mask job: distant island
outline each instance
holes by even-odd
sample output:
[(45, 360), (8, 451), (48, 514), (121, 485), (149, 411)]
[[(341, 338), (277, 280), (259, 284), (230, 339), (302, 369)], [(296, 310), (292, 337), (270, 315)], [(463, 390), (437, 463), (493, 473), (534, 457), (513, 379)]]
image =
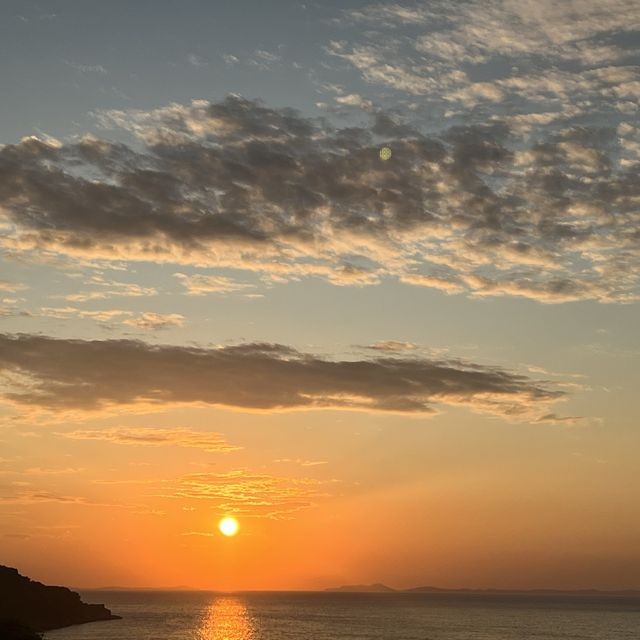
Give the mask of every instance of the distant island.
[(367, 593), (375, 593), (396, 592), (397, 590), (380, 583), (373, 583), (375, 584), (353, 585), (346, 585), (338, 587), (324, 589), (329, 592)]
[(396, 589), (380, 583), (367, 584), (346, 585), (324, 589), (325, 592), (340, 593), (414, 593), (437, 594), (450, 594), (505, 595), (511, 594), (550, 596), (615, 596), (640, 597), (640, 590), (616, 590), (612, 591), (592, 589), (574, 590), (560, 590), (548, 589), (514, 590), (492, 588), (484, 589), (460, 588), (456, 589), (450, 588), (441, 588), (430, 586), (417, 587), (404, 589)]
[(21, 575), (16, 569), (0, 565), (0, 637), (4, 640), (28, 640), (38, 637), (38, 632), (89, 622), (120, 619), (102, 604), (87, 604), (82, 601), (79, 594), (67, 588), (58, 586), (47, 586)]

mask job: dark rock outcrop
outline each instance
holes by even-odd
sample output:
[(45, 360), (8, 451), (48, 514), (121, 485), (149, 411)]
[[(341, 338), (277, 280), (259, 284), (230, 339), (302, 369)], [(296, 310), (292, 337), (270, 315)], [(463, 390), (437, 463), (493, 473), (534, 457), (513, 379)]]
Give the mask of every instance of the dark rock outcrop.
[(3, 640), (42, 640), (42, 635), (39, 633), (31, 629), (20, 624), (14, 620), (0, 620), (0, 638)]
[[(36, 631), (43, 631), (83, 623), (104, 620), (120, 619), (102, 604), (89, 604), (82, 602), (79, 594), (64, 587), (43, 585), (19, 574), (16, 569), (0, 565), (0, 620), (9, 621)], [(20, 631), (16, 625), (16, 634)]]

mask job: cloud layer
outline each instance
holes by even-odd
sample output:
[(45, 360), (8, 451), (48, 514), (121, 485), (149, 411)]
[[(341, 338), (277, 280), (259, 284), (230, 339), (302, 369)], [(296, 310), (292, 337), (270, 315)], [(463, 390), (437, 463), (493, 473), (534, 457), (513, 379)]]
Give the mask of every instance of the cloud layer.
[[(144, 144), (144, 149), (90, 137), (68, 144), (31, 138), (0, 148), (0, 224), (4, 224), (5, 250), (50, 252), (113, 260), (147, 260), (251, 270), (274, 282), (316, 275), (338, 285), (372, 285), (387, 277), (452, 293), (523, 296), (550, 303), (572, 300), (628, 301), (638, 298), (639, 247), (637, 202), (640, 196), (637, 174), (640, 133), (633, 125), (620, 130), (574, 125), (524, 142), (514, 121), (489, 121), (427, 135), (376, 111), (367, 126), (336, 128), (325, 120), (307, 118), (290, 109), (273, 109), (233, 95), (220, 103), (175, 104), (156, 110), (102, 113), (103, 122), (131, 130)], [(247, 286), (218, 275), (179, 276), (190, 293), (238, 290)], [(394, 149), (391, 161), (383, 162), (377, 153), (382, 142)]]
[(407, 94), (425, 96), (434, 107), (439, 100), (454, 108), (482, 105), (495, 109), (504, 102), (517, 111), (535, 104), (545, 109), (530, 110), (531, 123), (539, 123), (606, 107), (637, 113), (637, 96), (640, 8), (635, 0), (611, 0), (605, 3), (594, 0), (577, 0), (557, 3), (552, 0), (541, 0), (534, 5), (526, 0), (467, 0), (453, 4), (444, 0), (425, 0), (409, 4), (374, 3), (362, 9), (346, 13), (345, 18), (363, 28), (351, 42), (331, 42), (329, 52), (348, 61), (359, 70), (368, 82), (387, 86)]
[[(313, 505), (313, 501), (327, 494), (322, 489), (323, 483), (317, 480), (304, 478), (290, 478), (250, 472), (245, 470), (237, 470), (224, 473), (198, 473), (188, 474), (174, 481), (169, 481), (160, 487), (156, 497), (177, 498), (183, 501), (205, 501), (212, 504), (221, 515), (226, 514), (247, 517), (261, 517), (275, 519), (287, 519), (295, 512)], [(192, 532), (185, 535), (208, 535)]]
[(159, 346), (131, 340), (83, 341), (24, 335), (16, 336), (0, 335), (0, 372), (4, 380), (3, 398), (25, 408), (37, 408), (55, 412), (76, 410), (93, 411), (138, 404), (162, 406), (185, 403), (197, 403), (252, 411), (338, 409), (392, 412), (422, 415), (433, 413), (436, 405), (465, 405), (478, 410), (515, 419), (532, 419), (549, 414), (549, 404), (564, 397), (564, 393), (551, 385), (508, 370), (452, 360), (438, 360), (421, 357), (381, 357), (359, 360), (330, 360), (277, 344), (247, 344), (207, 349), (184, 346)]

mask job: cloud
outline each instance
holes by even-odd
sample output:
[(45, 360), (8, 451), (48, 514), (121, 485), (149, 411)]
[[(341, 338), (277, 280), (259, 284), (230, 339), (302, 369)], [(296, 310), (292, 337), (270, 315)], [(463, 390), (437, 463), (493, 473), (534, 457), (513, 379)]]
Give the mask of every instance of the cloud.
[(616, 110), (631, 115), (637, 110), (637, 104), (624, 98), (635, 95), (640, 77), (638, 35), (640, 28), (640, 6), (633, 0), (614, 0), (604, 3), (593, 0), (562, 2), (543, 0), (534, 5), (526, 0), (475, 0), (459, 3), (429, 0), (407, 4), (372, 4), (364, 8), (344, 13), (344, 20), (356, 23), (359, 29), (350, 41), (333, 41), (326, 49), (329, 54), (354, 66), (368, 83), (394, 88), (397, 103), (403, 94), (421, 97), (421, 105), (434, 119), (460, 114), (468, 124), (487, 117), (534, 118), (541, 112), (547, 112), (547, 119), (585, 123), (585, 119), (602, 124), (616, 118)]
[(144, 297), (153, 296), (158, 293), (156, 289), (151, 287), (143, 287), (135, 283), (120, 282), (106, 279), (102, 276), (98, 275), (94, 275), (82, 284), (90, 286), (95, 290), (85, 291), (81, 291), (63, 296), (65, 300), (75, 302), (82, 302), (90, 300), (97, 300), (118, 297)]
[(106, 68), (102, 65), (98, 64), (94, 65), (90, 65), (71, 62), (69, 61), (65, 61), (65, 64), (73, 69), (82, 73), (90, 73), (107, 74), (108, 72)]
[(7, 307), (0, 307), (0, 317), (31, 317), (31, 313), (23, 309), (18, 308), (13, 304), (18, 301), (11, 299), (2, 299), (0, 302), (11, 305)]
[(607, 123), (618, 111), (632, 115), (638, 106), (631, 96), (636, 96), (640, 77), (638, 35), (640, 31), (640, 5), (634, 0), (614, 0), (604, 3), (594, 0), (577, 0), (570, 2), (543, 0), (534, 4), (525, 0), (471, 0), (453, 4), (444, 0), (423, 1), (402, 4), (374, 3), (361, 9), (344, 11), (343, 21), (355, 23), (358, 28), (350, 41), (333, 41), (325, 48), (328, 53), (356, 68), (368, 83), (394, 89), (396, 105), (405, 97), (421, 96), (420, 104), (413, 107), (424, 110), (432, 121), (460, 114), (469, 125), (486, 117), (533, 118), (544, 111), (551, 120)]
[(455, 60), (455, 64), (466, 63), (484, 63), (496, 57), (518, 58), (528, 56), (544, 64), (544, 59), (577, 62), (585, 65), (622, 59), (628, 54), (622, 44), (616, 42), (615, 34), (632, 33), (640, 28), (640, 11), (635, 0), (611, 0), (605, 4), (594, 0), (580, 0), (564, 3), (542, 0), (533, 5), (525, 0), (473, 0), (455, 5), (445, 1), (416, 2), (412, 6), (376, 4), (348, 13), (353, 20), (370, 24), (382, 28), (394, 29), (403, 24), (423, 28), (425, 32), (416, 39), (416, 49), (434, 59)]
[(90, 504), (85, 498), (78, 496), (65, 495), (45, 490), (29, 489), (18, 489), (20, 490), (11, 489), (7, 491), (4, 487), (0, 487), (0, 504), (12, 504), (27, 505), (43, 503), (82, 504)]
[[(165, 483), (153, 497), (176, 498), (182, 500), (209, 501), (220, 514), (275, 519), (288, 519), (297, 511), (313, 506), (314, 501), (326, 495), (326, 483), (318, 480), (306, 478), (289, 478), (266, 474), (258, 474), (243, 470), (236, 470), (225, 473), (196, 473), (183, 476), (176, 481)], [(197, 532), (190, 532), (184, 535), (202, 535)]]
[(458, 279), (452, 276), (446, 277), (447, 276), (426, 275), (415, 273), (400, 275), (400, 281), (407, 284), (431, 288), (440, 290), (450, 294), (459, 293), (464, 290)]
[[(605, 44), (606, 38), (613, 32), (626, 32), (640, 29), (640, 12), (634, 0), (612, 0), (605, 5), (593, 0), (580, 0), (570, 3), (556, 3), (551, 0), (543, 0), (534, 6), (523, 0), (476, 0), (460, 6), (447, 17), (445, 28), (418, 39), (417, 49), (443, 57), (455, 51), (460, 61), (485, 62), (496, 56), (516, 57), (527, 56), (541, 58), (541, 53), (552, 58), (589, 64), (623, 58), (625, 51), (611, 43)], [(444, 4), (435, 3), (436, 11), (442, 11)], [(424, 15), (423, 24), (429, 19)]]
[(13, 315), (14, 315), (14, 311), (10, 309), (0, 307), (0, 317), (7, 317)]
[(347, 95), (337, 96), (334, 98), (337, 103), (341, 105), (348, 106), (353, 106), (358, 107), (362, 109), (367, 110), (371, 109), (373, 105), (371, 101), (364, 98), (358, 94), (349, 94)]
[(274, 462), (279, 463), (287, 463), (299, 465), (304, 467), (308, 467), (317, 466), (328, 464), (328, 461), (324, 460), (309, 460), (297, 458), (297, 459), (282, 458), (280, 459), (275, 459)]
[(277, 62), (281, 61), (281, 56), (272, 52), (266, 50), (258, 49), (253, 52), (254, 58), (249, 60), (249, 64), (256, 66), (262, 69), (268, 69), (272, 65)]
[(188, 55), (187, 59), (190, 65), (197, 67), (207, 66), (208, 62), (203, 58), (193, 53)]
[(215, 275), (197, 274), (189, 275), (181, 273), (175, 273), (174, 276), (179, 279), (187, 291), (188, 295), (202, 295), (214, 293), (229, 293), (253, 288), (253, 284), (239, 282), (228, 277)]
[(536, 422), (541, 423), (563, 424), (572, 425), (585, 424), (585, 418), (581, 416), (559, 416), (554, 413), (550, 413), (542, 416), (537, 419)]
[(387, 340), (368, 345), (368, 349), (379, 351), (397, 352), (414, 350), (418, 347), (413, 343), (403, 341), (391, 340)]
[(184, 325), (185, 317), (180, 314), (165, 314), (146, 312), (137, 317), (127, 318), (121, 322), (126, 325), (145, 330), (159, 330), (174, 327), (180, 327)]
[(68, 319), (74, 317), (93, 320), (105, 324), (109, 324), (115, 321), (125, 325), (144, 330), (159, 330), (177, 326), (180, 327), (184, 325), (185, 317), (180, 314), (163, 314), (151, 312), (136, 313), (131, 311), (118, 309), (94, 310), (85, 310), (74, 307), (42, 307), (39, 311), (39, 315), (60, 319)]
[(75, 307), (68, 306), (64, 307), (41, 307), (38, 313), (43, 316), (59, 319), (65, 319), (76, 316), (82, 318), (94, 319), (100, 322), (109, 322), (116, 318), (133, 314), (133, 312), (119, 309), (113, 309), (90, 311), (77, 308)]
[[(515, 129), (499, 119), (470, 125), (456, 125), (430, 136), (377, 110), (367, 126), (338, 128), (321, 119), (307, 118), (290, 109), (271, 109), (235, 95), (217, 103), (174, 104), (154, 111), (113, 111), (101, 114), (104, 125), (125, 127), (146, 144), (144, 150), (93, 138), (62, 145), (32, 138), (0, 148), (0, 213), (11, 231), (1, 240), (6, 249), (39, 256), (55, 253), (91, 259), (165, 262), (252, 271), (275, 283), (315, 276), (341, 286), (372, 286), (388, 278), (454, 293), (518, 295), (546, 302), (593, 299), (605, 302), (627, 302), (638, 298), (640, 256), (635, 201), (640, 195), (633, 165), (617, 164), (621, 138), (611, 128), (574, 126), (532, 138), (535, 119), (513, 121)], [(97, 278), (89, 284), (92, 288), (65, 296), (73, 301), (156, 294), (153, 288)], [(222, 276), (179, 274), (188, 291), (231, 291), (249, 286)], [(618, 89), (630, 83), (634, 72), (621, 70), (597, 77)], [(394, 151), (391, 161), (380, 161), (379, 148), (383, 142)], [(559, 282), (566, 282), (566, 296), (548, 295)]]
[[(290, 477), (254, 472), (244, 469), (235, 469), (227, 472), (187, 474), (174, 479), (131, 481), (131, 485), (141, 485), (144, 489), (146, 498), (178, 500), (183, 511), (195, 511), (194, 502), (216, 510), (221, 515), (275, 519), (291, 519), (296, 512), (313, 506), (318, 501), (328, 496), (328, 487), (336, 482), (302, 477)], [(56, 504), (124, 508), (136, 514), (164, 515), (166, 511), (135, 502), (113, 504), (94, 501), (83, 496), (69, 495), (30, 487), (32, 486), (0, 486), (0, 504), (26, 506), (51, 503)]]
[(139, 509), (140, 505), (127, 505), (116, 503), (107, 503), (95, 501), (83, 496), (61, 494), (54, 491), (43, 489), (33, 488), (29, 486), (23, 488), (17, 483), (11, 483), (15, 486), (0, 486), (0, 504), (22, 505), (26, 506), (42, 504), (79, 505), (83, 506), (134, 509)]
[(0, 335), (0, 373), (5, 379), (3, 399), (24, 408), (57, 412), (110, 410), (138, 404), (148, 407), (193, 403), (250, 411), (335, 409), (422, 415), (432, 414), (438, 405), (460, 405), (512, 419), (525, 420), (549, 413), (548, 405), (564, 397), (566, 393), (546, 383), (499, 368), (452, 360), (439, 360), (422, 357), (382, 357), (359, 360), (331, 360), (276, 344), (261, 343), (209, 348), (149, 344), (131, 340), (82, 341), (31, 335)]
[(148, 446), (158, 447), (163, 446), (174, 446), (200, 449), (207, 452), (227, 452), (239, 450), (241, 448), (228, 443), (220, 434), (193, 430), (186, 428), (175, 428), (171, 429), (161, 428), (118, 427), (95, 430), (77, 430), (58, 434), (66, 438), (77, 440), (94, 440), (110, 442), (123, 445)]
[(4, 535), (4, 537), (21, 540), (49, 538), (50, 539), (56, 539), (69, 538), (74, 530), (79, 528), (79, 525), (73, 524), (62, 524), (58, 525), (52, 524), (46, 524), (48, 525), (32, 526), (30, 527), (28, 533), (14, 534), (10, 533)]
[(28, 289), (28, 286), (22, 283), (18, 283), (6, 280), (0, 279), (0, 290), (12, 292), (12, 293), (23, 290)]
[(52, 468), (32, 467), (24, 470), (23, 473), (27, 475), (64, 475), (80, 473), (85, 469), (83, 468), (69, 467), (61, 468)]
[(180, 535), (186, 536), (203, 537), (214, 537), (217, 535), (216, 534), (209, 532), (205, 532), (191, 531), (189, 532), (185, 532)]

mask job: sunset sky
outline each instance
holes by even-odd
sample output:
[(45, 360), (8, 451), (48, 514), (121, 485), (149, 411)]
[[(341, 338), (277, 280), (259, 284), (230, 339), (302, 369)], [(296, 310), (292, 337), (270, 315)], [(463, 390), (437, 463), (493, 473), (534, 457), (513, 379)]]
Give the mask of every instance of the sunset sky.
[[(640, 588), (639, 374), (640, 368), (640, 4), (635, 0), (486, 0), (380, 3), (354, 0), (194, 1), (4, 0), (0, 16), (0, 561), (40, 581), (78, 586), (184, 586), (215, 589), (319, 589), (340, 584), (382, 582), (395, 587)], [(225, 539), (216, 526), (224, 515), (238, 518), (239, 535)]]

